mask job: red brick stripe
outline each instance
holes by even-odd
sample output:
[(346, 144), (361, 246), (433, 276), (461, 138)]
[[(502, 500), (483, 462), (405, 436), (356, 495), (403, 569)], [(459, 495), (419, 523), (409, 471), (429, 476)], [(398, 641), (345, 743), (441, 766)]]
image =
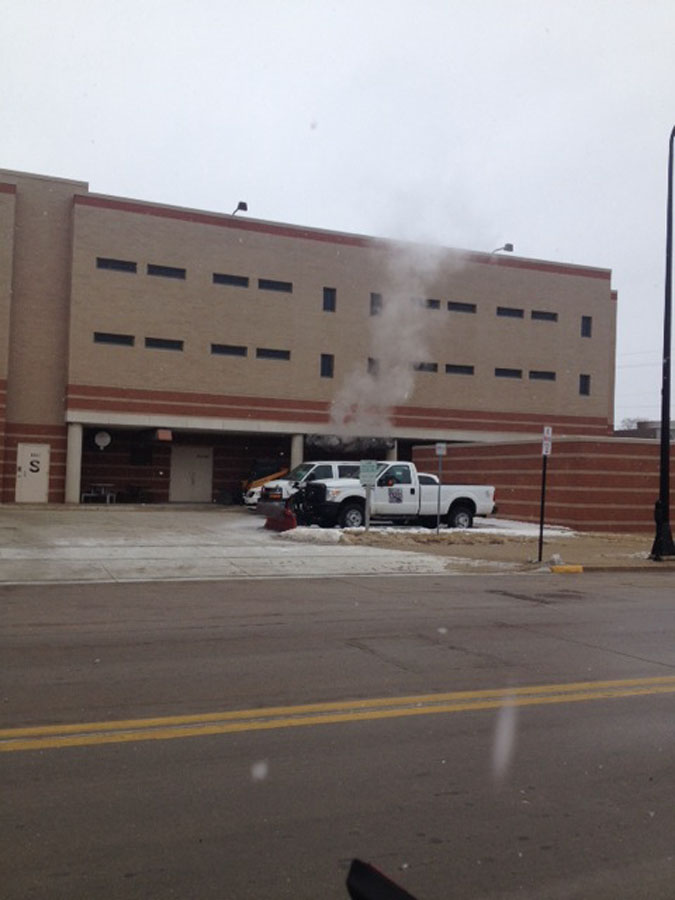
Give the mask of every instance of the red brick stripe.
[[(113, 198), (92, 194), (76, 194), (73, 202), (78, 205), (148, 216), (264, 234), (372, 249), (388, 249), (397, 242), (360, 235), (337, 232), (263, 221), (238, 218), (234, 216), (220, 215), (200, 211)], [(494, 254), (467, 251), (461, 253), (462, 258), (473, 263), (486, 264), (503, 268), (513, 268), (539, 271), (551, 274), (569, 275), (611, 281), (611, 270), (559, 264), (535, 260), (494, 256)]]

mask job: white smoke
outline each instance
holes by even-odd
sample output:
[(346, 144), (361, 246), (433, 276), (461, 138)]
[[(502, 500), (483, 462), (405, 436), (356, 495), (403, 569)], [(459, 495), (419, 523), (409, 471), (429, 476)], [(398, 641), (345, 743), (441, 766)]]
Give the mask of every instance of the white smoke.
[(384, 436), (390, 432), (392, 408), (410, 400), (414, 388), (416, 363), (435, 362), (429, 357), (432, 334), (438, 329), (439, 317), (423, 309), (427, 299), (439, 299), (432, 294), (441, 266), (445, 272), (461, 267), (461, 257), (441, 248), (391, 243), (388, 250), (390, 261), (382, 291), (382, 308), (380, 313), (371, 317), (369, 324), (369, 356), (376, 365), (376, 372), (368, 372), (366, 363), (347, 374), (334, 399), (331, 410), (331, 422), (337, 436), (351, 437), (359, 435)]

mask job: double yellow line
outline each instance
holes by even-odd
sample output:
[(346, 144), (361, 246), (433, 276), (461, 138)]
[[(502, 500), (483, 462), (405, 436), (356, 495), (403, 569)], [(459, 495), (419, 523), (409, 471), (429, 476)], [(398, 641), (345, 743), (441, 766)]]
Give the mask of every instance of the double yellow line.
[(264, 730), (377, 720), (382, 719), (492, 709), (508, 706), (514, 707), (624, 698), (636, 696), (675, 693), (675, 675), (650, 678), (589, 682), (458, 692), (413, 696), (332, 702), (154, 718), (25, 727), (0, 730), (0, 752), (15, 752), (155, 740), (166, 740)]

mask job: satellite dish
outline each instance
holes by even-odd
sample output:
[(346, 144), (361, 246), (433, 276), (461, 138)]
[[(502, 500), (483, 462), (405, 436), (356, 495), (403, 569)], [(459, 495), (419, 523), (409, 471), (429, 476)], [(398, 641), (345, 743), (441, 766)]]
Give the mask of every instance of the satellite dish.
[(108, 446), (111, 442), (111, 435), (106, 431), (100, 431), (96, 433), (94, 438), (94, 442), (101, 451)]

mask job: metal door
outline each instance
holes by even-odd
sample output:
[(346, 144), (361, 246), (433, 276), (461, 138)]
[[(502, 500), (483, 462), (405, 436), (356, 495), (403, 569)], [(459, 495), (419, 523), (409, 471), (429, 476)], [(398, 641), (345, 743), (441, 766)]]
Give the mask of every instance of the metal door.
[(199, 503), (212, 501), (213, 457), (213, 451), (211, 447), (200, 447), (185, 445), (173, 445), (171, 452), (171, 472), (169, 498), (170, 502), (186, 502)]
[(46, 503), (48, 499), (50, 459), (50, 444), (37, 444), (19, 443), (17, 449), (17, 466), (15, 488), (15, 503)]

